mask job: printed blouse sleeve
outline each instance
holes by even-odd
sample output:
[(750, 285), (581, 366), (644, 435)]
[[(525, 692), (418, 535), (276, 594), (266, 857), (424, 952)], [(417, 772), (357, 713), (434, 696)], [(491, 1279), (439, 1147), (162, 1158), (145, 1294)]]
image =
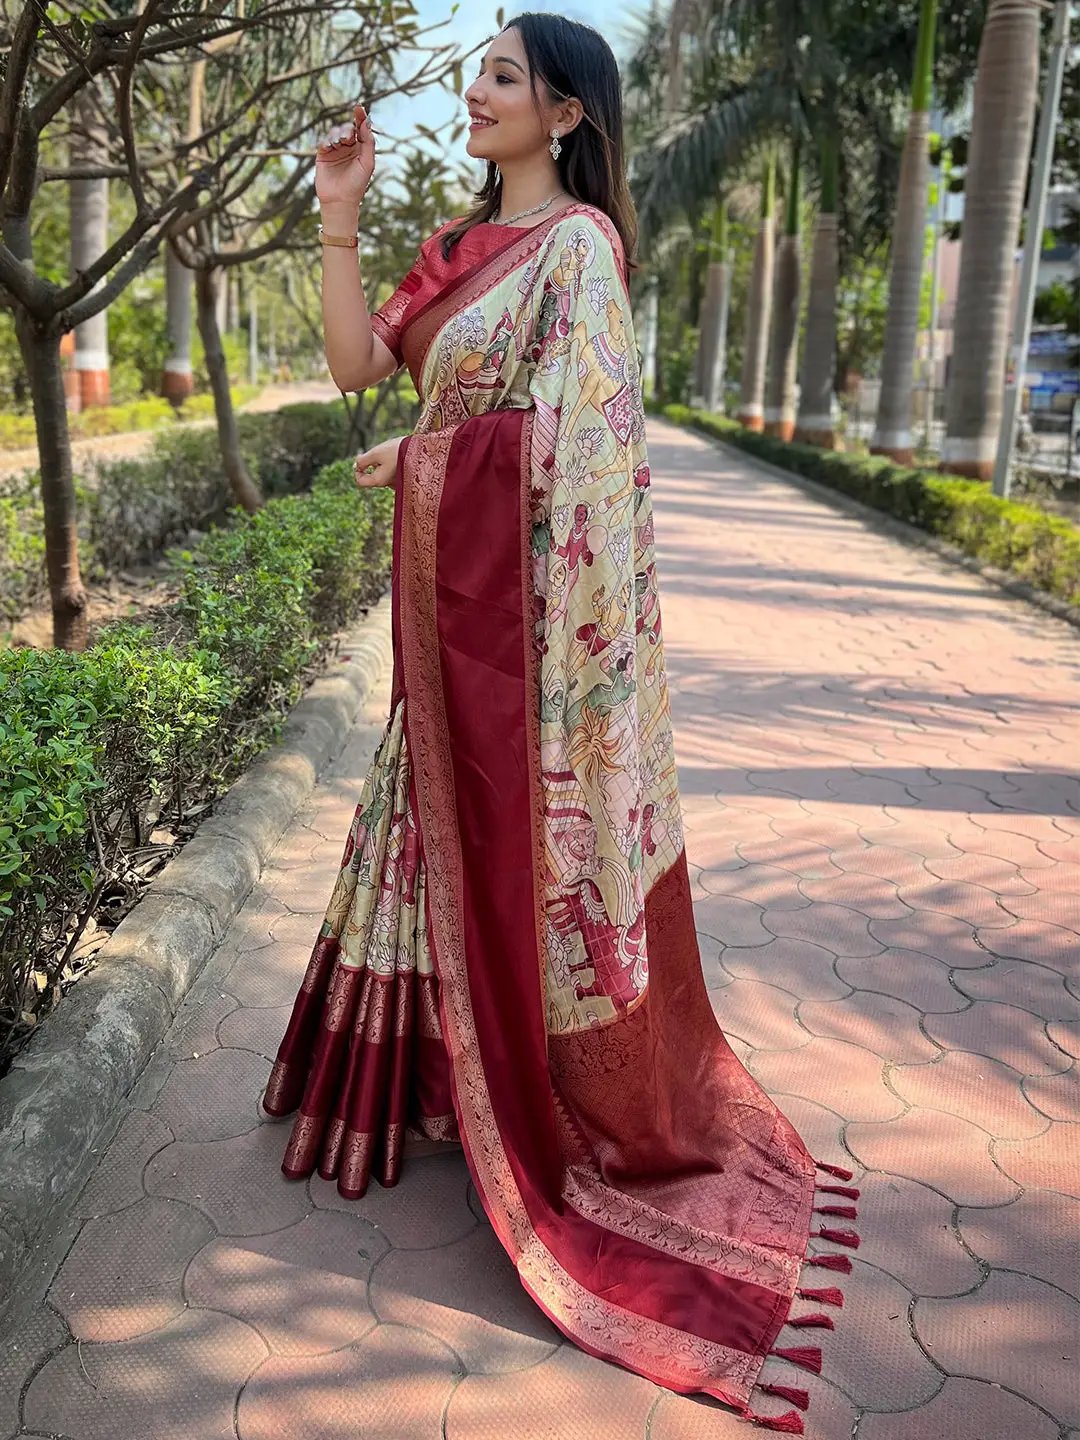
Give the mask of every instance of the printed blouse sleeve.
[(426, 247), (422, 247), (411, 269), (394, 292), (370, 317), (373, 332), (391, 352), (399, 368), (403, 361), (400, 338), (402, 322), (412, 298), (422, 283), (426, 259), (425, 251)]

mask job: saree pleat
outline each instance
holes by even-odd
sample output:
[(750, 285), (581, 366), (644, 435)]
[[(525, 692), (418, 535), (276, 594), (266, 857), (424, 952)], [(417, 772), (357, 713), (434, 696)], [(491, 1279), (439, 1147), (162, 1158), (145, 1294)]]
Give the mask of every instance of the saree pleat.
[(804, 1264), (844, 1271), (851, 1261), (820, 1244), (858, 1245), (854, 1231), (815, 1230), (820, 1255), (807, 1256), (818, 1169), (793, 1128), (733, 1053), (711, 1012), (698, 954), (671, 734), (640, 389), (618, 238), (606, 216), (583, 205), (532, 231), (467, 236), (455, 269), (431, 241), (400, 291), (373, 318), (374, 329), (408, 363), (422, 401), (420, 423), (399, 449), (393, 568), (394, 677), (390, 720), (363, 789), (339, 878), (263, 1103), (276, 1115), (300, 1107), (285, 1156), (285, 1173), (334, 1175), (345, 1196), (397, 1180), (408, 1126), (431, 1139), (460, 1139), (481, 1201), (526, 1290), (575, 1344), (674, 1390), (711, 1393), (764, 1427), (802, 1434), (800, 1415), (758, 1416), (749, 1407), (752, 1390), (802, 1403), (806, 1393), (768, 1383), (768, 1356), (821, 1370), (820, 1348), (776, 1346), (783, 1326), (832, 1328), (826, 1315), (792, 1313), (798, 1297), (836, 1304), (839, 1291), (798, 1289)]

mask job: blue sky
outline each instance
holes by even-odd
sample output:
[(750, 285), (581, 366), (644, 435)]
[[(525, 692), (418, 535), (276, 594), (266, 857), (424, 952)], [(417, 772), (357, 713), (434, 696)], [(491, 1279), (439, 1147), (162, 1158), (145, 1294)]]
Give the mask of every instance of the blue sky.
[[(415, 127), (418, 123), (434, 129), (465, 115), (465, 101), (440, 86), (432, 86), (416, 96), (395, 97), (372, 107), (372, 120), (375, 127), (401, 138), (418, 138)], [(497, 29), (495, 17), (498, 5), (464, 0), (451, 19), (452, 0), (414, 0), (418, 19), (424, 27), (448, 19), (448, 23), (424, 38), (424, 43), (456, 43), (464, 54), (485, 42)], [(521, 4), (506, 3), (504, 10), (506, 20), (523, 10), (554, 11), (596, 27), (605, 36), (621, 63), (629, 46), (624, 29), (634, 8), (624, 0), (571, 0), (567, 3), (557, 3), (553, 0), (522, 0)], [(464, 64), (466, 87), (477, 72), (480, 50)], [(464, 133), (453, 147), (458, 159), (467, 162)], [(476, 161), (478, 177), (484, 168)], [(639, 0), (642, 9), (647, 8), (647, 0)]]

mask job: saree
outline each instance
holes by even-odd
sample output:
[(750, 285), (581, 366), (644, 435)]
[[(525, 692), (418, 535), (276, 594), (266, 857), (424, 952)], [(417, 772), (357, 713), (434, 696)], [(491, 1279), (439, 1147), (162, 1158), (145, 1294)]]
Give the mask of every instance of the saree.
[[(576, 1345), (675, 1391), (709, 1393), (762, 1427), (802, 1434), (807, 1391), (763, 1379), (767, 1356), (820, 1372), (820, 1348), (778, 1346), (782, 1327), (834, 1328), (824, 1311), (797, 1312), (801, 1300), (839, 1306), (841, 1291), (799, 1288), (804, 1265), (850, 1272), (854, 1231), (813, 1225), (813, 1215), (854, 1217), (854, 1205), (816, 1205), (820, 1191), (853, 1200), (859, 1191), (817, 1182), (817, 1171), (848, 1180), (852, 1172), (814, 1162), (791, 1125), (732, 1052), (711, 1010), (701, 969), (685, 851), (664, 656), (643, 403), (621, 238), (602, 211), (578, 203), (528, 230), (479, 224), (444, 259), (436, 232), (397, 291), (372, 317), (373, 330), (409, 370), (422, 403), (418, 424), (399, 447), (393, 546), (393, 673), (390, 716), (362, 790), (335, 887), (262, 1103), (273, 1116), (296, 1112), (282, 1167), (291, 1178), (318, 1171), (349, 1198), (397, 1180), (408, 1137), (460, 1141), (481, 1202), (526, 1291)], [(754, 1387), (796, 1405), (780, 1416), (750, 1410)]]

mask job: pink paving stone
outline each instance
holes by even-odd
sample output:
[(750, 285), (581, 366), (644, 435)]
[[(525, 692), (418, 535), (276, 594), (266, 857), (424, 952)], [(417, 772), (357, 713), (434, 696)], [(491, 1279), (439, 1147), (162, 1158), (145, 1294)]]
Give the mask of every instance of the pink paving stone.
[(1026, 961), (1003, 959), (993, 962), (982, 970), (965, 972), (956, 976), (956, 986), (974, 999), (1003, 1002), (1030, 1012), (1046, 1020), (1080, 1021), (1080, 1000), (1068, 991), (1063, 978), (1057, 971)]
[(993, 1270), (983, 1286), (969, 1294), (952, 1299), (919, 1298), (914, 1313), (915, 1330), (930, 1353), (948, 1371), (1001, 1384), (1031, 1399), (1064, 1424), (1075, 1424), (1080, 1418), (1080, 1389), (1077, 1385), (1076, 1344), (1080, 1329), (1080, 1305), (1057, 1290), (1029, 1276)]
[(807, 1043), (811, 1037), (799, 1025), (795, 1017), (796, 998), (788, 992), (758, 981), (739, 979), (711, 993), (712, 1008), (725, 1035), (736, 1037), (755, 1049), (789, 1051)]
[(376, 1322), (368, 1301), (368, 1280), (376, 1260), (386, 1252), (387, 1240), (357, 1216), (314, 1211), (297, 1224), (264, 1236), (211, 1241), (193, 1259), (184, 1281), (184, 1294), (190, 1305), (226, 1311), (247, 1322), (265, 1339), (272, 1352), (285, 1355), (316, 1354), (344, 1347), (363, 1336)]
[(816, 1101), (846, 1118), (882, 1121), (901, 1114), (904, 1106), (882, 1083), (882, 1060), (862, 1047), (831, 1039), (813, 1039), (797, 1051), (757, 1052), (751, 1062), (750, 1069), (770, 1093), (790, 1093)]
[(275, 1057), (284, 1034), (292, 1011), (291, 1004), (273, 1007), (239, 1007), (221, 1022), (218, 1033), (222, 1046), (249, 1050), (272, 1061)]
[(946, 1440), (1015, 1440), (1057, 1440), (1059, 1432), (1057, 1424), (1024, 1400), (994, 1384), (960, 1378), (948, 1378), (939, 1394), (917, 1409), (898, 1414), (865, 1413), (859, 1427), (859, 1440), (931, 1440), (940, 1437)]
[[(837, 955), (856, 955), (867, 956), (878, 952), (883, 946), (870, 935), (868, 918), (857, 912), (840, 906), (816, 902), (807, 909), (798, 911), (766, 910), (763, 918), (766, 929), (777, 936), (806, 941), (819, 945)], [(897, 922), (882, 921), (877, 923), (885, 924)]]
[(450, 1347), (471, 1374), (522, 1370), (547, 1357), (561, 1344), (561, 1336), (520, 1283), (516, 1271), (490, 1227), (482, 1227), (455, 1243), (424, 1251), (393, 1251), (378, 1263), (371, 1282), (371, 1304), (379, 1319), (427, 1331)]
[[(942, 1377), (920, 1350), (910, 1330), (908, 1315), (911, 1298), (909, 1291), (890, 1276), (856, 1256), (851, 1275), (834, 1277), (845, 1294), (844, 1308), (835, 1312), (835, 1332), (783, 1330), (784, 1343), (799, 1345), (809, 1334), (819, 1337), (823, 1353), (823, 1376), (861, 1406), (883, 1410), (908, 1408), (929, 1399), (939, 1389)], [(817, 1276), (830, 1274), (822, 1270), (809, 1272)]]
[(1021, 1075), (1011, 1068), (984, 1056), (949, 1050), (931, 1064), (896, 1067), (891, 1076), (892, 1087), (912, 1105), (948, 1112), (970, 1121), (994, 1136), (1017, 1138), (1031, 1137), (1045, 1130), (1047, 1122), (1025, 1099)]
[[(685, 1396), (667, 1392), (661, 1394), (648, 1426), (648, 1440), (744, 1440), (755, 1433), (729, 1409), (707, 1397)], [(810, 1398), (809, 1410), (803, 1413), (806, 1440), (833, 1440), (850, 1435), (857, 1413), (849, 1401), (822, 1377), (775, 1360), (768, 1360), (762, 1372), (763, 1379), (770, 1383), (792, 1385), (807, 1390)], [(754, 1411), (767, 1415), (781, 1415), (792, 1409), (791, 1403), (755, 1391), (750, 1402)]]
[(218, 1049), (204, 1055), (178, 1062), (173, 1068), (155, 1104), (155, 1112), (170, 1128), (178, 1140), (219, 1140), (243, 1134), (250, 1130), (255, 1120), (255, 1103), (265, 1087), (270, 1068), (266, 1059), (247, 1050)]
[(144, 1183), (148, 1193), (182, 1200), (206, 1214), (221, 1235), (256, 1235), (285, 1227), (300, 1220), (312, 1206), (304, 1186), (281, 1175), (280, 1166), (288, 1136), (288, 1125), (269, 1123), (255, 1125), (249, 1133), (230, 1139), (207, 1142), (177, 1142), (158, 1153), (147, 1166)]
[(914, 887), (903, 887), (899, 892), (901, 900), (917, 915), (928, 910), (951, 916), (973, 927), (1002, 929), (1015, 924), (1015, 917), (1007, 910), (993, 891), (959, 881), (941, 881)]
[(1054, 1120), (1070, 1122), (1080, 1122), (1080, 1066), (1075, 1064), (1070, 1068), (1057, 1075), (1042, 1077), (1027, 1077), (1023, 1083), (1024, 1092), (1030, 1102), (1043, 1114)]
[[(856, 1178), (853, 1183), (858, 1185), (862, 1166), (845, 1150), (841, 1137), (844, 1122), (842, 1117), (826, 1107), (800, 1097), (784, 1093), (777, 1093), (772, 1097), (777, 1106), (791, 1122), (814, 1160), (840, 1166), (855, 1172)], [(824, 1182), (834, 1183), (823, 1173), (819, 1178)]]
[(979, 1282), (982, 1272), (960, 1242), (952, 1224), (954, 1207), (951, 1201), (925, 1186), (893, 1174), (867, 1173), (858, 1181), (861, 1191), (857, 1229), (862, 1240), (858, 1258), (887, 1272), (915, 1294), (951, 1295), (966, 1291)]
[(97, 1342), (127, 1340), (163, 1326), (185, 1308), (180, 1286), (187, 1263), (213, 1236), (213, 1228), (200, 1212), (172, 1201), (144, 1199), (122, 1211), (86, 1222), (54, 1281), (50, 1293), (51, 1302), (66, 1320), (75, 1339)]
[(752, 980), (761, 980), (797, 995), (814, 999), (840, 998), (850, 992), (851, 987), (838, 977), (834, 957), (830, 951), (804, 941), (776, 939), (766, 945), (751, 947), (728, 947), (723, 953), (723, 968), (730, 976)]
[(941, 1052), (919, 1029), (920, 1012), (904, 1002), (889, 996), (870, 992), (857, 992), (845, 998), (831, 1001), (800, 1001), (797, 1013), (799, 1022), (814, 1034), (848, 1041), (861, 1046), (886, 1060), (909, 1062), (932, 1059)]
[(339, 872), (339, 862), (317, 864), (311, 862), (302, 868), (280, 871), (269, 865), (263, 872), (263, 882), (272, 896), (283, 904), (294, 914), (323, 917)]
[(1049, 966), (1065, 975), (1076, 976), (1080, 949), (1076, 933), (1042, 921), (1020, 920), (1006, 930), (979, 929), (978, 938), (987, 949), (999, 956), (1031, 961)]
[(1004, 900), (1007, 909), (1019, 919), (1032, 922), (1043, 922), (1068, 931), (1077, 936), (1077, 945), (1080, 949), (1080, 896), (1071, 894), (1063, 889), (1053, 889), (1049, 886), (1033, 894), (1007, 896)]
[(198, 991), (188, 996), (176, 1016), (165, 1042), (169, 1053), (179, 1058), (186, 1058), (195, 1053), (202, 1055), (218, 1047), (217, 1028), (220, 1021), (237, 1007), (235, 998), (216, 987), (201, 986)]
[(1015, 1199), (1019, 1188), (991, 1161), (991, 1142), (986, 1133), (968, 1122), (942, 1112), (916, 1109), (886, 1123), (855, 1123), (848, 1126), (845, 1137), (848, 1148), (866, 1167), (916, 1180), (940, 1191), (958, 1204), (977, 1205), (1001, 1205)]
[(173, 1140), (172, 1133), (160, 1118), (148, 1111), (134, 1110), (126, 1115), (75, 1204), (75, 1214), (87, 1218), (117, 1211), (143, 1198), (142, 1172), (150, 1157)]
[(462, 1151), (455, 1151), (405, 1162), (398, 1185), (386, 1190), (374, 1182), (361, 1200), (347, 1200), (338, 1193), (335, 1182), (325, 1181), (315, 1174), (309, 1182), (311, 1197), (317, 1208), (356, 1214), (376, 1227), (396, 1249), (425, 1249), (459, 1240), (475, 1228), (477, 1221), (467, 1203), (468, 1173)]
[(23, 1318), (15, 1331), (0, 1348), (0, 1433), (6, 1435), (19, 1430), (19, 1403), (22, 1387), (32, 1372), (50, 1352), (68, 1340), (66, 1325), (43, 1304)]
[(261, 883), (256, 884), (240, 912), (229, 928), (226, 939), (227, 946), (239, 953), (249, 953), (264, 947), (271, 942), (271, 928), (274, 922), (289, 913), (284, 905), (267, 893)]
[(1022, 1272), (1062, 1289), (1080, 1302), (1080, 1248), (1075, 1240), (1080, 1228), (1080, 1200), (1048, 1190), (1030, 1190), (1010, 1205), (988, 1208), (961, 1209), (958, 1214), (958, 1225), (965, 1242), (975, 1254), (996, 1268)]
[(949, 826), (949, 838), (956, 847), (969, 853), (989, 855), (1016, 865), (1024, 871), (1048, 867), (1053, 860), (1035, 840), (1020, 834), (997, 830), (990, 830), (969, 822), (965, 825), (958, 823)]
[(587, 1436), (610, 1436), (634, 1440), (644, 1435), (646, 1419), (659, 1391), (644, 1379), (566, 1344), (540, 1363), (524, 1371), (493, 1375), (469, 1375), (454, 1392), (446, 1413), (445, 1440), (564, 1440), (581, 1440)]
[(284, 1005), (292, 1006), (302, 981), (321, 922), (310, 916), (290, 916), (275, 924), (275, 938), (270, 946), (254, 955), (241, 955), (223, 979), (223, 987), (244, 1006), (269, 1008)]
[(451, 1353), (431, 1336), (397, 1326), (380, 1326), (352, 1345), (324, 1356), (273, 1357), (258, 1369), (240, 1395), (237, 1431), (239, 1440), (368, 1440), (441, 1440), (441, 1416), (460, 1372)]
[(696, 927), (724, 945), (749, 946), (767, 944), (773, 935), (763, 926), (761, 908), (748, 901), (728, 896), (711, 895), (695, 904), (694, 909)]
[(819, 880), (803, 880), (800, 887), (804, 895), (815, 901), (826, 902), (847, 906), (870, 918), (899, 918), (909, 915), (909, 907), (898, 898), (896, 885), (882, 878), (862, 872), (845, 872)]
[(956, 1011), (967, 1006), (967, 998), (954, 987), (949, 968), (930, 956), (919, 952), (896, 949), (889, 949), (870, 957), (840, 957), (836, 963), (836, 971), (845, 983), (859, 990), (888, 995), (903, 1001), (924, 1013)]
[(993, 1142), (993, 1153), (1000, 1168), (1024, 1188), (1047, 1188), (1080, 1198), (1080, 1139), (1075, 1125), (1052, 1122), (1047, 1130), (1035, 1138), (1015, 1141), (1001, 1140)]
[(732, 896), (744, 901), (749, 901), (760, 907), (770, 906), (786, 909), (801, 909), (811, 902), (800, 892), (798, 878), (791, 872), (775, 866), (761, 865), (747, 865), (738, 870), (702, 871), (702, 887), (711, 895)]
[(1060, 1071), (1063, 1067), (1060, 1054), (1049, 1041), (1041, 1021), (1025, 1010), (1009, 1005), (979, 1000), (966, 1010), (946, 1015), (926, 1016), (925, 1027), (930, 1036), (945, 1048), (972, 1052), (998, 1060), (1023, 1074), (1044, 1075)]
[(1080, 1058), (1080, 1021), (1066, 1023), (1054, 1021), (1047, 1026), (1047, 1032), (1054, 1045), (1058, 1047), (1061, 1051), (1076, 1058)]
[(1031, 882), (1025, 879), (1017, 866), (989, 855), (961, 854), (948, 857), (928, 857), (924, 864), (927, 870), (946, 882), (963, 882), (982, 887), (1003, 897), (1008, 896), (1014, 897), (1032, 894), (1036, 888)]
[(767, 841), (740, 845), (739, 850), (746, 860), (752, 863), (766, 864), (785, 869), (802, 878), (821, 879), (838, 872), (830, 850), (827, 846), (797, 837), (773, 838)]
[(29, 1429), (92, 1440), (235, 1440), (233, 1413), (237, 1395), (248, 1376), (266, 1355), (266, 1347), (252, 1329), (233, 1318), (219, 1313), (187, 1311), (160, 1330), (134, 1340), (103, 1345), (68, 1346), (45, 1365), (32, 1382), (25, 1401), (25, 1422)]

